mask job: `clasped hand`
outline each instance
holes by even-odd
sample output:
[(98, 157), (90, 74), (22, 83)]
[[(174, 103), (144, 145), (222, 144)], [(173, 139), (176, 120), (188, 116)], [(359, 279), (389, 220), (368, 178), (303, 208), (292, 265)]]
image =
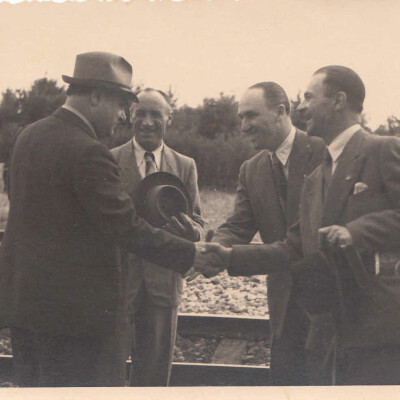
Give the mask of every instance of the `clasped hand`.
[(197, 242), (195, 243), (196, 249), (195, 257), (192, 268), (185, 274), (185, 279), (189, 282), (193, 280), (201, 274), (206, 278), (210, 278), (218, 274), (229, 267), (231, 252), (232, 249), (224, 247), (218, 243)]

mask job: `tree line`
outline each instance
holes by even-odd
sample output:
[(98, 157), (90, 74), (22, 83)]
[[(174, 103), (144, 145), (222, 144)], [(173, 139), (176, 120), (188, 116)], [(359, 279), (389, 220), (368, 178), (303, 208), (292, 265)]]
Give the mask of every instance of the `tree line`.
[[(228, 96), (221, 92), (218, 98), (205, 98), (201, 105), (194, 108), (186, 105), (177, 108), (177, 100), (170, 88), (168, 94), (173, 110), (172, 124), (169, 126), (165, 140), (167, 144), (176, 150), (195, 159), (198, 169), (200, 187), (209, 187), (221, 189), (231, 189), (235, 188), (240, 165), (255, 153), (249, 143), (240, 136), (240, 121), (237, 115), (238, 103), (234, 96)], [(56, 81), (44, 77), (35, 81), (29, 90), (15, 89), (7, 89), (2, 95), (0, 106), (0, 162), (8, 164), (12, 145), (18, 133), (24, 126), (49, 115), (65, 102), (66, 91), (63, 86), (58, 86)], [(109, 148), (115, 147), (129, 140), (132, 136), (132, 126), (130, 122), (130, 110), (126, 110), (128, 117), (126, 122), (119, 127), (115, 135), (104, 142)], [(400, 135), (400, 120), (394, 116), (389, 116), (384, 124), (380, 125), (375, 131), (369, 129), (364, 118), (362, 125), (372, 133), (380, 135)], [(291, 115), (294, 125), (301, 129), (305, 128), (304, 122), (296, 108), (300, 101), (299, 94), (296, 99), (291, 100)]]

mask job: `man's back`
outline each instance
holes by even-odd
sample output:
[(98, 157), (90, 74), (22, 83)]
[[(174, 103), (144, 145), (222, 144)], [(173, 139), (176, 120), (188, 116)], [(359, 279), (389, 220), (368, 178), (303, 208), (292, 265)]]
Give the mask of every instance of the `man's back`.
[[(10, 314), (15, 312), (10, 324), (24, 328), (76, 334), (84, 332), (102, 332), (109, 324), (113, 325), (118, 304), (119, 270), (114, 246), (105, 240), (104, 234), (96, 226), (88, 208), (83, 207), (79, 189), (73, 186), (79, 181), (79, 162), (87, 153), (93, 151), (107, 157), (107, 149), (89, 136), (82, 127), (76, 124), (77, 119), (65, 110), (59, 110), (58, 115), (70, 118), (68, 122), (58, 116), (50, 116), (26, 128), (17, 139), (12, 157), (11, 166), (10, 214), (6, 234), (1, 247), (2, 257), (9, 255), (12, 259), (5, 259), (1, 265), (3, 273), (14, 267), (13, 282), (3, 286), (2, 309)], [(115, 167), (116, 178), (119, 173)], [(85, 185), (91, 186), (88, 180)]]

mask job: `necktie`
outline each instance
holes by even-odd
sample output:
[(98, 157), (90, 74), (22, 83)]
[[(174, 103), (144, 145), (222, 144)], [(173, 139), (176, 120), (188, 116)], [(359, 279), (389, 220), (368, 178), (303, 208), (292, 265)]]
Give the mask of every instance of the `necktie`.
[(271, 158), (272, 158), (272, 169), (274, 177), (275, 185), (276, 188), (281, 199), (283, 204), (284, 210), (286, 210), (286, 199), (287, 193), (286, 184), (287, 186), (286, 178), (282, 164), (275, 153), (274, 152)]
[(323, 156), (322, 168), (323, 180), (323, 198), (324, 200), (326, 196), (331, 182), (332, 176), (332, 159), (328, 149), (325, 149)]
[(144, 157), (145, 163), (146, 161), (145, 176), (147, 176), (150, 174), (157, 172), (154, 154), (151, 152), (145, 152)]

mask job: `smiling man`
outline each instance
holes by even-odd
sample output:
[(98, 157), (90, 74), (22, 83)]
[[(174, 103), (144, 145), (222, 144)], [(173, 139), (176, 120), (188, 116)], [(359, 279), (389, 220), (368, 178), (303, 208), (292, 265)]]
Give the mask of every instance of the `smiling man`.
[[(181, 274), (159, 267), (127, 252), (123, 258), (123, 265), (129, 276), (129, 303), (131, 319), (134, 324), (134, 339), (132, 343), (132, 354), (133, 366), (130, 382), (131, 386), (167, 386), (169, 381), (177, 324), (177, 310), (183, 288), (183, 279)], [(197, 183), (197, 170), (194, 160), (176, 152), (164, 144), (164, 139), (167, 128), (171, 121), (171, 107), (164, 92), (148, 88), (138, 94), (139, 103), (134, 105), (132, 121), (134, 138), (127, 143), (111, 151), (120, 166), (122, 183), (129, 194), (133, 199), (138, 184), (145, 176), (158, 171), (170, 172), (180, 178), (186, 187), (193, 205), (193, 220), (181, 215), (182, 220), (173, 219), (165, 228), (170, 232), (192, 241), (199, 241), (203, 223), (200, 213), (199, 194)]]
[[(304, 178), (321, 162), (324, 143), (317, 138), (311, 138), (293, 126), (290, 117), (290, 104), (284, 89), (274, 82), (262, 82), (248, 88), (239, 102), (239, 116), (242, 120), (241, 133), (250, 140), (254, 148), (260, 152), (241, 166), (234, 212), (215, 234), (214, 241), (227, 245), (250, 243), (255, 234), (259, 231), (264, 243), (271, 243), (285, 238), (287, 228), (294, 222), (297, 215), (300, 193)], [(284, 272), (267, 277), (268, 299), (271, 323), (271, 360), (270, 383), (276, 385), (307, 385), (305, 369), (304, 345), (307, 328), (307, 322), (304, 312), (297, 304), (290, 275)]]
[[(287, 240), (260, 246), (235, 246), (231, 249), (223, 249), (213, 244), (209, 245), (209, 251), (218, 251), (221, 258), (220, 263), (226, 265), (231, 275), (270, 274), (284, 270), (291, 271), (300, 283), (304, 303), (307, 308), (310, 324), (306, 350), (311, 383), (315, 385), (340, 383), (349, 385), (398, 384), (400, 373), (400, 322), (396, 297), (399, 292), (397, 262), (380, 264), (381, 255), (398, 252), (400, 239), (400, 140), (396, 137), (384, 137), (366, 133), (359, 124), (365, 95), (364, 85), (357, 73), (347, 67), (334, 65), (321, 68), (314, 73), (305, 92), (305, 98), (298, 108), (307, 121), (308, 134), (322, 137), (327, 146), (323, 162), (305, 180), (300, 200), (299, 221), (288, 230)], [(390, 285), (390, 301), (382, 300), (384, 284)], [(366, 285), (364, 281), (376, 283), (377, 291)], [(351, 245), (361, 257), (350, 256)], [(303, 258), (299, 265), (295, 263)]]

